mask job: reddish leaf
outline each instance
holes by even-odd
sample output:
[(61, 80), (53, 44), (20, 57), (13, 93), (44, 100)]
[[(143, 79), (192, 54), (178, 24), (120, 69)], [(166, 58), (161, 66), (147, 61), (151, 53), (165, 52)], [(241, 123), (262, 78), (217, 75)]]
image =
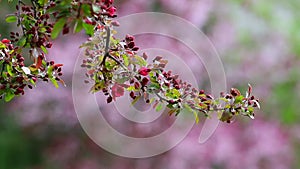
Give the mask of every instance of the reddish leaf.
[(36, 61), (36, 68), (39, 69), (40, 68), (42, 64), (43, 58), (42, 56), (38, 56), (37, 60)]
[(87, 73), (90, 75), (92, 75), (95, 71), (93, 68), (91, 71), (90, 69)]
[(112, 88), (112, 94), (114, 101), (116, 97), (120, 97), (124, 95), (124, 88), (120, 85), (116, 83)]

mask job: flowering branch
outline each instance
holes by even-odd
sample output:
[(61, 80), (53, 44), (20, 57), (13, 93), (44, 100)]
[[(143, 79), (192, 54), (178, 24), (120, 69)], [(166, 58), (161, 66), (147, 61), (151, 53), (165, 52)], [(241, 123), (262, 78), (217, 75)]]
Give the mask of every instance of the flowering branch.
[[(147, 62), (148, 55), (145, 53), (141, 56), (136, 52), (140, 49), (135, 44), (133, 36), (127, 35), (123, 40), (114, 38), (115, 31), (112, 29), (120, 24), (112, 19), (116, 17), (116, 9), (113, 5), (113, 0), (103, 0), (87, 1), (83, 0), (41, 1), (35, 1), (31, 0), (31, 6), (25, 4), (20, 0), (18, 0), (17, 11), (14, 15), (9, 15), (6, 19), (7, 22), (16, 22), (22, 29), (22, 36), (17, 32), (11, 32), (11, 40), (5, 38), (0, 41), (0, 64), (2, 67), (0, 81), (0, 98), (4, 97), (7, 102), (16, 96), (23, 95), (26, 87), (31, 89), (36, 83), (38, 79), (46, 82), (50, 81), (58, 88), (58, 82), (64, 85), (64, 83), (60, 76), (62, 76), (62, 64), (55, 64), (54, 61), (46, 61), (48, 52), (47, 49), (52, 47), (52, 40), (58, 37), (60, 33), (65, 34), (69, 33), (70, 29), (75, 33), (85, 30), (86, 34), (92, 37), (80, 47), (84, 47), (86, 56), (81, 66), (86, 69), (86, 83), (93, 83), (90, 92), (94, 93), (101, 92), (107, 97), (107, 104), (124, 95), (125, 91), (129, 92), (132, 99), (132, 104), (135, 104), (139, 99), (143, 99), (147, 103), (152, 104), (157, 111), (161, 110), (164, 103), (169, 109), (169, 115), (178, 115), (183, 109), (187, 109), (194, 114), (198, 123), (200, 112), (207, 118), (214, 112), (218, 113), (220, 121), (231, 122), (235, 115), (243, 115), (254, 119), (254, 108), (259, 108), (259, 100), (252, 96), (252, 87), (249, 85), (246, 95), (242, 95), (238, 89), (232, 88), (229, 93), (221, 93), (219, 97), (214, 97), (203, 90), (199, 90), (195, 88), (190, 84), (181, 80), (178, 75), (173, 75), (171, 71), (166, 71), (165, 66), (169, 62), (159, 55), (152, 60), (151, 64)], [(29, 48), (29, 55), (31, 60), (31, 64), (25, 66), (25, 58), (24, 54), (25, 48)]]

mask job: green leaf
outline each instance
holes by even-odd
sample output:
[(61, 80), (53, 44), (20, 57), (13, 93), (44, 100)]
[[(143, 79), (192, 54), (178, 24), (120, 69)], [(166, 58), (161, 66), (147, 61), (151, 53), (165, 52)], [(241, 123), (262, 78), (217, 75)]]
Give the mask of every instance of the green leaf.
[(25, 46), (26, 42), (26, 38), (27, 37), (23, 36), (21, 38), (17, 43), (17, 45), (22, 47)]
[(132, 102), (131, 105), (133, 105), (139, 100), (141, 96), (137, 96)]
[(66, 22), (66, 18), (63, 17), (63, 18), (58, 19), (58, 20), (54, 25), (51, 35), (52, 40), (53, 39), (57, 38), (60, 33), (62, 30)]
[(81, 19), (77, 19), (79, 20), (76, 20), (74, 27), (74, 28), (73, 32), (76, 33), (80, 32), (83, 28), (83, 24), (82, 26), (83, 23)]
[(53, 68), (54, 67), (50, 66), (47, 71), (48, 76), (51, 77), (53, 76)]
[(12, 100), (15, 96), (15, 94), (11, 91), (10, 91), (6, 93), (5, 96), (5, 101), (8, 102)]
[(147, 64), (147, 63), (144, 59), (143, 57), (136, 55), (133, 57), (137, 60), (137, 64), (141, 66), (146, 66)]
[(83, 12), (86, 16), (90, 16), (91, 13), (90, 9), (90, 5), (86, 4), (82, 4), (81, 9), (82, 7)]
[(6, 45), (0, 41), (0, 49), (2, 49), (6, 48)]
[(130, 91), (136, 91), (135, 87), (134, 86), (130, 86), (125, 90)]
[(30, 79), (29, 82), (35, 86), (37, 84), (33, 81), (35, 80)]
[(56, 88), (59, 88), (59, 86), (56, 80), (54, 79), (56, 78), (50, 78), (51, 81)]
[(16, 22), (17, 20), (17, 16), (13, 15), (9, 16), (7, 16), (5, 20), (8, 24), (9, 23)]
[(197, 112), (195, 111), (193, 111), (194, 117), (195, 115), (195, 120), (198, 125), (199, 122), (199, 117)]
[(149, 103), (151, 104), (157, 99), (153, 97), (154, 98), (151, 98)]
[(41, 6), (44, 6), (47, 2), (48, 4), (48, 0), (38, 0), (38, 4)]
[(86, 23), (84, 22), (83, 21), (82, 25), (87, 35), (92, 36), (94, 33), (94, 26)]
[(177, 89), (174, 88), (172, 89), (167, 90), (166, 96), (174, 99), (178, 99), (179, 98), (181, 94), (180, 93)]
[(7, 67), (7, 71), (10, 76), (14, 76), (13, 69), (11, 65), (9, 64), (7, 64), (6, 69)]
[(251, 113), (255, 112), (254, 111), (254, 108), (252, 107), (248, 107), (248, 111)]
[(238, 95), (240, 96), (235, 97), (235, 99), (234, 103), (242, 103), (242, 101), (244, 98), (244, 96), (242, 95)]
[(161, 104), (160, 102), (156, 107), (155, 109), (157, 112), (162, 110), (163, 106), (162, 102)]
[(124, 61), (124, 65), (127, 66), (129, 66), (129, 59), (127, 55), (122, 55)]
[(97, 12), (101, 12), (99, 11), (101, 10), (99, 6), (92, 4), (92, 7), (93, 11), (97, 13)]
[(161, 89), (160, 88), (160, 84), (158, 83), (154, 83), (152, 82), (148, 87), (148, 89), (155, 90)]
[(170, 109), (168, 113), (169, 117), (170, 116), (175, 113), (178, 109)]
[(101, 81), (97, 83), (91, 88), (89, 92), (94, 93), (95, 93), (101, 90), (105, 87), (105, 83), (102, 79)]
[(42, 51), (46, 54), (48, 54), (48, 50), (42, 45), (41, 47)]

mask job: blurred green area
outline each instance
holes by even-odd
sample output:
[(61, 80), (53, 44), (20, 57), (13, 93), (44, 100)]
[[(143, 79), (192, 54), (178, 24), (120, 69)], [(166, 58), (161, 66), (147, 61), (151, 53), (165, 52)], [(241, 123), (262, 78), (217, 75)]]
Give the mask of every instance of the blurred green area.
[(17, 1), (14, 1), (10, 3), (9, 4), (7, 0), (2, 0), (4, 1), (0, 1), (0, 17), (1, 15), (0, 24), (0, 33), (2, 36), (2, 38), (9, 38), (10, 32), (13, 30), (11, 29), (16, 29), (16, 25), (12, 24), (10, 24), (6, 23), (5, 18), (6, 16), (15, 12), (15, 6), (17, 3)]
[[(34, 137), (30, 137), (30, 135), (26, 134), (14, 121), (11, 117), (6, 114), (2, 113), (0, 115), (1, 120), (0, 121), (0, 168), (5, 169), (19, 169), (30, 168), (40, 163), (41, 159), (40, 149), (41, 147), (40, 143)], [(3, 112), (3, 108), (2, 110), (1, 112)]]
[[(275, 48), (275, 42), (271, 41), (279, 36), (285, 43), (279, 47), (285, 50), (279, 59), (283, 61), (273, 68), (275, 70), (266, 70), (262, 69), (262, 71), (269, 71), (269, 76), (273, 76), (275, 80), (269, 81), (265, 81), (270, 77), (263, 77), (262, 74), (257, 74), (259, 83), (268, 84), (271, 88), (271, 93), (263, 100), (263, 113), (269, 118), (274, 119), (278, 119), (285, 125), (297, 125), (300, 120), (300, 111), (298, 107), (300, 98), (299, 86), (300, 82), (300, 13), (299, 9), (300, 5), (299, 1), (284, 1), (274, 0), (272, 1), (262, 1), (251, 3), (251, 1), (236, 1), (236, 11), (244, 11), (242, 12), (232, 12), (234, 18), (237, 24), (240, 41), (242, 48), (235, 49), (233, 52), (240, 51), (254, 51), (263, 50), (274, 43), (273, 50), (276, 51), (280, 50)], [(233, 58), (240, 58), (242, 52), (233, 53)], [(272, 55), (261, 56), (266, 57), (272, 58)], [(237, 60), (236, 65), (240, 64)], [(261, 62), (259, 59), (255, 62)], [(268, 65), (266, 62), (266, 69)], [(275, 60), (274, 62), (279, 62)]]

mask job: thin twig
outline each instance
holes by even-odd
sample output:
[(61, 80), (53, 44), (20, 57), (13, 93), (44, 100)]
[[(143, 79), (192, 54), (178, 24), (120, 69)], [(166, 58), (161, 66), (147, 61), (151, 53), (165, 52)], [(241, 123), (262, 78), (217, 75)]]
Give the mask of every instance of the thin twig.
[(37, 18), (36, 7), (35, 1), (33, 0), (31, 0), (31, 5), (32, 3), (34, 13), (34, 17)]
[(21, 25), (21, 27), (23, 35), (25, 35), (25, 29), (23, 25), (22, 26), (21, 23), (21, 4), (25, 5), (24, 4), (21, 0), (18, 0), (18, 8), (17, 15), (18, 19), (17, 26), (20, 26)]
[(3, 75), (4, 69), (6, 64), (5, 61), (2, 65), (1, 76)]
[(100, 64), (100, 65), (104, 65), (106, 61), (107, 58), (109, 58), (113, 60), (118, 64), (122, 66), (125, 70), (127, 70), (126, 66), (125, 66), (118, 60), (109, 54), (109, 48), (111, 33), (110, 27), (109, 26), (105, 26), (107, 34), (106, 37), (106, 43), (104, 52), (105, 54), (101, 63)]
[(170, 101), (166, 99), (161, 96), (157, 93), (154, 94), (160, 99), (164, 101), (168, 102)]
[(104, 54), (105, 52), (104, 57), (100, 65), (104, 65), (107, 57), (109, 57), (109, 50), (110, 38), (111, 34), (110, 27), (109, 26), (105, 26), (106, 32), (106, 42), (105, 49)]
[(77, 13), (77, 19), (81, 18), (80, 17), (81, 12), (82, 4), (83, 3), (79, 2), (79, 7)]

